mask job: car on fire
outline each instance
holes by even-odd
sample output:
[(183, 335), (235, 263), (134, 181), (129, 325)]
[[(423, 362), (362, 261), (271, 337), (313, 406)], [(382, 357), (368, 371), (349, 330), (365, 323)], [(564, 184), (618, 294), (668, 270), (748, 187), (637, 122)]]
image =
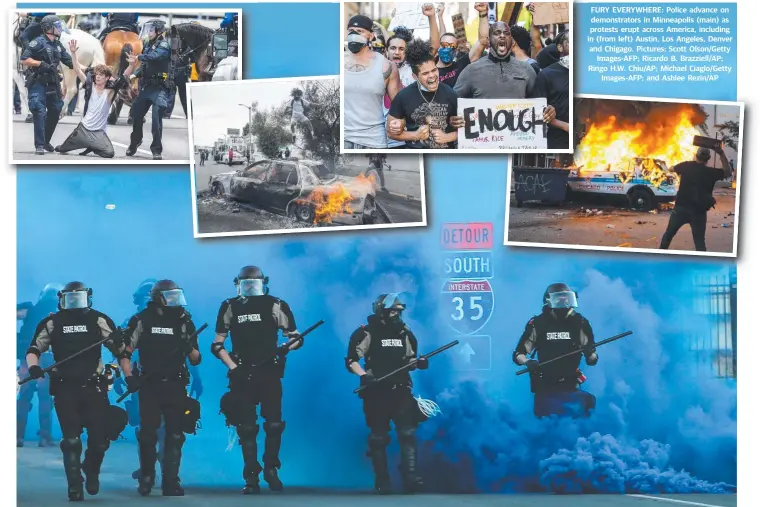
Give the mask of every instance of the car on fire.
[(227, 172), (210, 176), (208, 185), (213, 195), (251, 204), (260, 208), (294, 218), (301, 222), (314, 223), (324, 211), (331, 197), (336, 198), (339, 205), (329, 211), (329, 220), (337, 224), (358, 225), (375, 223), (377, 216), (376, 194), (372, 182), (366, 178), (341, 175), (329, 170), (326, 165), (318, 161), (291, 158), (286, 160), (265, 159), (253, 163), (242, 170)]
[(570, 172), (568, 180), (568, 196), (569, 200), (586, 195), (624, 198), (630, 207), (639, 210), (649, 211), (658, 203), (674, 201), (678, 190), (679, 182), (678, 178), (663, 161), (649, 158), (633, 159), (622, 167), (615, 167), (603, 170), (587, 170), (582, 167), (569, 167)]

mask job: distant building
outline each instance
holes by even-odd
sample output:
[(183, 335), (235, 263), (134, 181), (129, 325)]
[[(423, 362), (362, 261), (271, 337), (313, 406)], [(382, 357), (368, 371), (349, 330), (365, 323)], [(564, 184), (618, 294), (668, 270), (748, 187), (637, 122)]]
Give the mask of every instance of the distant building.
[(694, 276), (693, 285), (695, 291), (694, 300), (694, 313), (698, 316), (704, 316), (707, 326), (692, 334), (689, 349), (696, 357), (700, 374), (707, 374), (720, 378), (736, 378), (737, 350), (737, 286), (736, 267), (730, 267), (721, 272), (699, 273)]

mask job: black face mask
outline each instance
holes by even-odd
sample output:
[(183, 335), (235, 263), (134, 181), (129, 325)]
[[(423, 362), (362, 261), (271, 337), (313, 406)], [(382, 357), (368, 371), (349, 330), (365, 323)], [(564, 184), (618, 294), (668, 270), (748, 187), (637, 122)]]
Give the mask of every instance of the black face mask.
[(348, 39), (348, 47), (349, 51), (355, 54), (359, 53), (363, 48), (367, 46), (368, 42), (367, 38), (357, 32), (349, 32)]

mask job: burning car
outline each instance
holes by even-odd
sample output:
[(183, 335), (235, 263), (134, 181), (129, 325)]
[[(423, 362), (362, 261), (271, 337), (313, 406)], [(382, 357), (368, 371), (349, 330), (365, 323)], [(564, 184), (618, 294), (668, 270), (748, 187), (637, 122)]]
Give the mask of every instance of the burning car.
[(374, 186), (368, 178), (337, 175), (320, 162), (302, 159), (274, 160), (266, 159), (254, 163), (242, 170), (214, 175), (209, 178), (209, 187), (214, 195), (227, 197), (233, 200), (250, 203), (258, 207), (309, 223), (331, 223), (352, 225), (371, 224), (375, 222), (377, 211)]

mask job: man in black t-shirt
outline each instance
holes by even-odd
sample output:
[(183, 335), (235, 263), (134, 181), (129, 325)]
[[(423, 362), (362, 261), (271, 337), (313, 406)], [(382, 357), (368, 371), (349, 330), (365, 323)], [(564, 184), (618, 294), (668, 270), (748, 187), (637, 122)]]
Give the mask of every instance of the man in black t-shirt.
[(456, 148), (457, 131), (449, 125), (449, 120), (457, 114), (457, 95), (450, 86), (440, 82), (438, 69), (433, 58), (430, 42), (416, 39), (407, 45), (407, 61), (411, 66), (416, 83), (401, 90), (393, 100), (388, 114), (386, 126), (388, 135), (391, 139), (407, 142), (407, 148), (425, 149)]
[(546, 97), (548, 105), (553, 106), (556, 111), (556, 117), (550, 124), (547, 134), (547, 149), (569, 149), (569, 101), (570, 75), (569, 71), (570, 37), (569, 31), (560, 33), (556, 38), (555, 42), (560, 58), (558, 62), (552, 64), (545, 68), (538, 74), (532, 94), (535, 97)]
[(676, 197), (675, 206), (670, 218), (667, 228), (661, 240), (660, 249), (667, 249), (675, 235), (682, 226), (687, 224), (691, 226), (694, 243), (697, 251), (707, 251), (705, 239), (707, 216), (707, 211), (715, 206), (716, 202), (712, 195), (715, 184), (720, 180), (731, 176), (731, 167), (721, 146), (714, 151), (719, 155), (723, 169), (709, 168), (707, 164), (712, 156), (708, 148), (699, 148), (695, 157), (695, 161), (683, 162), (676, 165), (673, 169), (680, 177), (680, 184)]

